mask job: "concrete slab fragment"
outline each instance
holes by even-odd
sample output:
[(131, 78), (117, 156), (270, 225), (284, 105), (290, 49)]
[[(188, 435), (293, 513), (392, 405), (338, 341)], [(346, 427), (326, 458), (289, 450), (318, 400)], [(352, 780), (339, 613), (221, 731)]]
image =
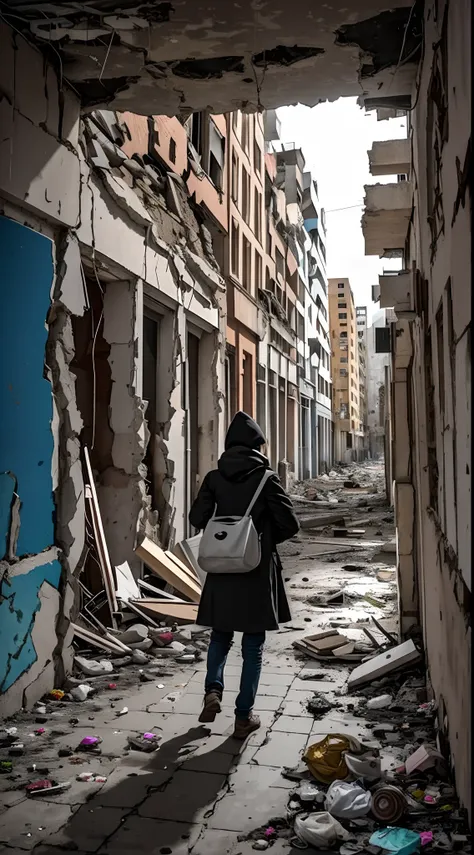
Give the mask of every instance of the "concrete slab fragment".
[(275, 732), (304, 734), (308, 735), (312, 728), (313, 723), (310, 717), (282, 715), (277, 720), (272, 729)]

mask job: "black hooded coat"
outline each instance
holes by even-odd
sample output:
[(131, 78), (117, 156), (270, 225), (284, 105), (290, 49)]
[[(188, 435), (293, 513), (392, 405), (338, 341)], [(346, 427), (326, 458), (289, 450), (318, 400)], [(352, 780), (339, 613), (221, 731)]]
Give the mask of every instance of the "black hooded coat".
[[(247, 573), (208, 574), (202, 592), (196, 624), (222, 631), (236, 631), (252, 633), (278, 629), (279, 624), (290, 620), (291, 616), (282, 578), (281, 565), (276, 546), (297, 534), (299, 527), (290, 500), (284, 491), (277, 475), (273, 473), (268, 479), (252, 511), (252, 518), (257, 531), (261, 536), (261, 562), (255, 570)], [(238, 412), (234, 418), (227, 433), (224, 452), (218, 463), (218, 469), (210, 472), (205, 477), (189, 515), (191, 526), (202, 531), (212, 516), (216, 507), (218, 516), (243, 516), (266, 470), (270, 469), (269, 460), (258, 450), (266, 441), (257, 423), (244, 413)]]

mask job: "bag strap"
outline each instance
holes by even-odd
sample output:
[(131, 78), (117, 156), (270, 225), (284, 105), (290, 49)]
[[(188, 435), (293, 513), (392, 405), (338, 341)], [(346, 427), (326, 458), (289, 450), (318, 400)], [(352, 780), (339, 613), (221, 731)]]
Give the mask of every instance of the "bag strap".
[(264, 487), (269, 478), (275, 473), (270, 469), (266, 470), (244, 515), (244, 517), (250, 516), (252, 510)]

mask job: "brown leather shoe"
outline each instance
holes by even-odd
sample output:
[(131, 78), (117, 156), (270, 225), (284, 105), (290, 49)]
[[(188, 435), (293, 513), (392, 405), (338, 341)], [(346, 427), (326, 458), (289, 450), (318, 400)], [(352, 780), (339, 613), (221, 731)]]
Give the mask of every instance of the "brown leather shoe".
[(202, 723), (209, 723), (214, 721), (217, 714), (221, 712), (221, 698), (218, 692), (212, 691), (205, 695), (203, 709), (198, 720)]
[(259, 728), (261, 724), (259, 717), (251, 713), (248, 719), (243, 719), (235, 718), (235, 726), (233, 736), (235, 739), (244, 740), (253, 732)]

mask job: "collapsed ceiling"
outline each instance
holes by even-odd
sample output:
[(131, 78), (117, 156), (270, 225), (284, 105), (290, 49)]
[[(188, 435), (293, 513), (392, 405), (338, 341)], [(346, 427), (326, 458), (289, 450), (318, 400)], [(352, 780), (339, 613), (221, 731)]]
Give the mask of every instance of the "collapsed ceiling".
[(41, 0), (10, 0), (1, 3), (3, 18), (16, 30), (45, 50), (80, 97), (85, 109), (104, 107), (144, 114), (176, 115), (207, 109), (216, 114), (238, 109), (253, 111), (299, 102), (309, 105), (347, 95), (369, 98), (399, 98), (410, 94), (422, 43), (422, 0), (395, 0), (395, 7), (386, 0), (359, 0), (342, 9), (316, 0), (245, 0), (226, 2), (222, 0), (147, 0), (92, 0), (48, 2)]

